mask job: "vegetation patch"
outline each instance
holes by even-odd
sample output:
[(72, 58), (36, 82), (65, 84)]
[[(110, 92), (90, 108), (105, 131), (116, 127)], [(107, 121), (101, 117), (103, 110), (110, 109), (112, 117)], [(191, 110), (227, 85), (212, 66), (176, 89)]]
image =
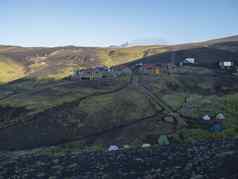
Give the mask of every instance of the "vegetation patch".
[(105, 95), (92, 98), (82, 102), (80, 106), (80, 108), (82, 111), (87, 113), (87, 117), (86, 121), (92, 121), (91, 125), (93, 125), (96, 127), (103, 126), (107, 126), (111, 124), (121, 124), (122, 122), (126, 122), (127, 120), (138, 119), (152, 114), (154, 112), (153, 111), (147, 99), (141, 94), (137, 92), (132, 88), (128, 88), (114, 94)]
[(187, 94), (183, 94), (177, 93), (179, 94), (175, 94), (165, 95), (163, 96), (163, 100), (167, 103), (172, 107), (174, 108), (172, 109), (177, 109), (181, 107), (185, 104), (185, 100), (187, 96), (185, 95)]
[(226, 120), (226, 125), (230, 127), (234, 126), (238, 126), (238, 94), (233, 94), (235, 95), (228, 95), (223, 98), (224, 110), (225, 112), (228, 116), (228, 120)]
[(138, 47), (120, 48), (101, 48), (96, 51), (101, 62), (101, 63), (109, 67), (116, 65), (127, 63), (144, 57), (150, 55), (161, 53), (166, 51), (166, 49), (158, 46), (136, 46)]
[(42, 79), (46, 78), (46, 79), (48, 78), (56, 80), (59, 80), (69, 76), (73, 74), (74, 70), (74, 67), (65, 67), (53, 74), (48, 75)]
[(11, 59), (4, 56), (0, 55), (0, 84), (3, 83), (4, 83), (18, 79), (24, 76), (25, 74), (24, 67), (16, 63)]
[[(22, 107), (26, 107), (27, 109), (31, 109), (38, 112), (64, 103), (74, 101), (74, 100), (93, 93), (97, 91), (97, 92), (101, 90), (99, 89), (87, 88), (80, 88), (76, 85), (78, 84), (71, 85), (68, 89), (67, 84), (65, 85), (60, 86), (60, 84), (52, 81), (52, 84), (49, 84), (45, 81), (41, 82), (41, 83), (25, 81), (22, 85), (18, 84), (7, 86), (5, 88), (6, 91), (13, 92), (15, 91), (16, 93), (9, 96), (4, 99), (0, 100), (0, 105), (3, 106)], [(1, 97), (4, 98), (4, 96)], [(7, 92), (6, 95), (7, 97)]]

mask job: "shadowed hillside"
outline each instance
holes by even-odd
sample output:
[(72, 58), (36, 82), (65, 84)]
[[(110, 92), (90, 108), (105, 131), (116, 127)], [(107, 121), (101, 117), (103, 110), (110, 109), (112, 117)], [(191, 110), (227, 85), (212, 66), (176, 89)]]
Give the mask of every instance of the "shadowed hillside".
[(227, 37), (211, 40), (204, 42), (209, 45), (218, 44), (229, 42), (237, 42), (238, 40), (238, 35), (233, 36)]
[(222, 45), (223, 49), (216, 48), (208, 48), (204, 47), (200, 48), (192, 48), (183, 50), (179, 50), (170, 52), (167, 52), (155, 55), (149, 56), (146, 57), (138, 60), (139, 61), (131, 62), (130, 65), (131, 65), (135, 64), (139, 62), (156, 64), (157, 63), (171, 63), (172, 61), (176, 63), (177, 64), (182, 61), (186, 58), (195, 58), (198, 65), (202, 66), (213, 67), (211, 68), (217, 67), (218, 62), (221, 60), (232, 60), (238, 63), (238, 52), (232, 52), (224, 49), (226, 47)]

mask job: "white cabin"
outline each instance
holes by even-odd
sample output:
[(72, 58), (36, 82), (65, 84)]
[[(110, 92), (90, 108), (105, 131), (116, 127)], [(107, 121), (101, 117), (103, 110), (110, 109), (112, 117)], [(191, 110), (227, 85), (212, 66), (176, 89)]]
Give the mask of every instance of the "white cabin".
[(230, 60), (226, 60), (224, 61), (219, 61), (219, 65), (220, 69), (230, 70), (231, 69), (234, 67), (234, 62)]
[(184, 63), (195, 64), (195, 58), (185, 58)]

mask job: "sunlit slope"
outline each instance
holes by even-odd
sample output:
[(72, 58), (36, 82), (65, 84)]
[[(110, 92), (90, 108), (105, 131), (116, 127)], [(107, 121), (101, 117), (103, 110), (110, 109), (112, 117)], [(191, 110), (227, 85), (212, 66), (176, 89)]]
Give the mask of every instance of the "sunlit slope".
[(138, 47), (120, 48), (102, 48), (97, 50), (98, 56), (102, 64), (106, 66), (112, 66), (127, 63), (153, 54), (158, 54), (167, 51), (167, 49), (166, 47), (154, 46), (136, 46)]
[(11, 59), (4, 56), (0, 55), (0, 83), (4, 83), (15, 80), (21, 78), (25, 75), (24, 67), (18, 64)]
[(61, 79), (68, 76), (72, 74), (75, 69), (82, 68), (92, 68), (100, 65), (104, 65), (110, 67), (116, 65), (122, 64), (136, 60), (143, 57), (164, 52), (167, 50), (166, 47), (156, 46), (143, 46), (124, 48), (110, 48), (76, 47), (72, 46), (51, 48), (28, 48), (16, 47), (0, 46), (0, 55), (7, 56), (13, 60), (10, 61), (5, 58), (2, 58), (1, 63), (8, 64), (8, 68), (4, 68), (5, 70), (1, 71), (0, 78), (6, 79), (3, 81), (11, 81), (18, 78), (22, 78), (21, 71), (18, 67), (20, 63), (26, 70), (26, 76), (33, 78), (42, 79)]

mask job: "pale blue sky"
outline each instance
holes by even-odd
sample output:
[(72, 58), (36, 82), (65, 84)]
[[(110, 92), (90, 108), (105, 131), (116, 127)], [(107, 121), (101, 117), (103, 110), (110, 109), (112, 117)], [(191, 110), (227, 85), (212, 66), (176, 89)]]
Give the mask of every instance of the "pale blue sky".
[(100, 46), (117, 45), (129, 41), (136, 41), (152, 39), (165, 41), (171, 43), (178, 43), (207, 40), (208, 39), (238, 34), (238, 0), (119, 0), (39, 0), (0, 0), (0, 44), (7, 44), (27, 46), (58, 46), (67, 45), (90, 46)]

